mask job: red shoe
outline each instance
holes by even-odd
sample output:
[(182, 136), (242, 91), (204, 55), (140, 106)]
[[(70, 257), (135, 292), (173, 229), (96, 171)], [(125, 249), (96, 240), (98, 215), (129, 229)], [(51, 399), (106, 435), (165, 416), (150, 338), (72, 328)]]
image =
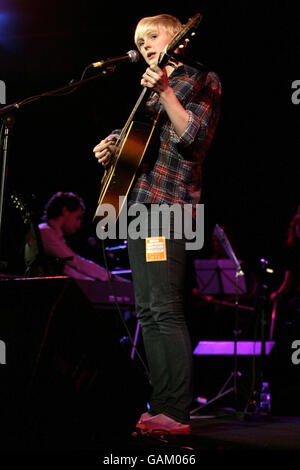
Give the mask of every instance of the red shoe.
[(175, 435), (186, 434), (191, 434), (191, 428), (189, 424), (180, 423), (169, 417), (163, 414), (159, 414), (150, 418), (145, 420), (138, 424), (138, 428), (142, 434), (156, 434), (163, 433)]
[(153, 418), (154, 416), (147, 412), (144, 412), (140, 417), (136, 425), (136, 428), (140, 428), (143, 427), (143, 423), (144, 423), (148, 420)]

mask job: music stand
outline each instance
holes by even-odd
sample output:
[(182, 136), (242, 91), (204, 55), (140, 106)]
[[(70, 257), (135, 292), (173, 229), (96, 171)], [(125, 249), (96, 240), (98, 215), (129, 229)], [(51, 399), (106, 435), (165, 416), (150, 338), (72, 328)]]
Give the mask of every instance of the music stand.
[[(236, 267), (232, 260), (228, 259), (207, 259), (203, 260), (194, 260), (194, 267), (195, 267), (197, 283), (201, 294), (206, 295), (223, 295), (236, 294)], [(238, 285), (238, 295), (247, 293), (247, 290), (244, 276), (242, 276)]]
[[(201, 282), (204, 282), (202, 288), (206, 289), (206, 292), (201, 291), (201, 293), (211, 294), (222, 293), (227, 293), (235, 294), (235, 311), (234, 340), (234, 367), (228, 378), (215, 397), (191, 411), (192, 415), (200, 409), (232, 392), (234, 393), (235, 406), (237, 401), (237, 377), (242, 375), (237, 369), (237, 350), (238, 336), (240, 332), (238, 329), (238, 297), (240, 293), (246, 293), (246, 286), (243, 272), (240, 265), (239, 261), (234, 253), (230, 243), (222, 228), (217, 223), (214, 230), (230, 259), (231, 260), (203, 260), (202, 264), (207, 268), (208, 276), (200, 281), (200, 289), (201, 287)], [(197, 274), (197, 266), (201, 268), (201, 260), (194, 260), (198, 262), (195, 266)], [(233, 378), (233, 386), (226, 390), (226, 387)], [(239, 282), (240, 278), (242, 282), (240, 286)], [(217, 288), (219, 292), (214, 292)], [(234, 279), (232, 275), (234, 272)]]

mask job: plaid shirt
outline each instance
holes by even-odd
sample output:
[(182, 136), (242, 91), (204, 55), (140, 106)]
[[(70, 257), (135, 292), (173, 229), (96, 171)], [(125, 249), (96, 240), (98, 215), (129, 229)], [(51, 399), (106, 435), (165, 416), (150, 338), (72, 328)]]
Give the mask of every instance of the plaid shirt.
[(169, 77), (169, 82), (179, 100), (189, 114), (189, 119), (184, 133), (178, 137), (166, 113), (158, 101), (158, 95), (154, 94), (147, 104), (157, 110), (161, 109), (159, 125), (159, 145), (148, 148), (137, 180), (129, 195), (129, 206), (135, 202), (142, 203), (172, 204), (177, 203), (181, 205), (188, 203), (193, 205), (199, 202), (201, 190), (201, 166), (211, 142), (219, 119), (220, 105), (221, 85), (218, 77), (214, 72), (204, 73), (188, 66), (179, 66)]

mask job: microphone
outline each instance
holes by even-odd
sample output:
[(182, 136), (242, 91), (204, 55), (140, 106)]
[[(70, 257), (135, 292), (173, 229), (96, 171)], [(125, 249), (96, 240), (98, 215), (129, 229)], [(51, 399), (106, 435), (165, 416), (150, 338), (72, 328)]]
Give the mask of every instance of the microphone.
[(126, 53), (126, 55), (109, 59), (105, 61), (99, 61), (91, 64), (94, 68), (101, 67), (101, 66), (125, 61), (129, 61), (132, 63), (137, 63), (140, 57), (139, 53), (135, 50), (131, 50)]

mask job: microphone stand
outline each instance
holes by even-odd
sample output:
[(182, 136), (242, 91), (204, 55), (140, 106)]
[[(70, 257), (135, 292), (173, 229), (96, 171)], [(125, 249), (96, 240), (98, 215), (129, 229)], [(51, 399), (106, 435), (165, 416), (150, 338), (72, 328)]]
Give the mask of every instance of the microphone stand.
[[(271, 274), (274, 271), (268, 267), (268, 261), (262, 258), (260, 261), (261, 263), (261, 270), (258, 284), (256, 305), (255, 308), (260, 324), (261, 351), (258, 370), (255, 373), (253, 378), (254, 382), (250, 394), (250, 398), (245, 406), (246, 418), (249, 420), (256, 421), (270, 420), (271, 414), (262, 409), (260, 405), (260, 394), (265, 377), (265, 371), (267, 355), (266, 348), (266, 328), (268, 321), (267, 317), (268, 287), (268, 283), (266, 277), (267, 273)], [(274, 321), (273, 317), (270, 332), (270, 336), (269, 340), (272, 341)], [(253, 400), (251, 404), (256, 404), (255, 409), (248, 412), (248, 408), (250, 404), (250, 400)], [(276, 311), (276, 310), (272, 314), (272, 318)], [(252, 394), (254, 398), (251, 398)]]
[(11, 144), (11, 138), (13, 133), (13, 129), (15, 121), (15, 112), (25, 106), (40, 100), (45, 97), (63, 96), (75, 91), (77, 87), (90, 82), (111, 73), (115, 70), (115, 66), (109, 66), (105, 67), (106, 63), (104, 61), (103, 68), (99, 74), (83, 79), (83, 77), (87, 70), (93, 64), (91, 64), (85, 68), (80, 80), (70, 83), (67, 85), (57, 89), (45, 92), (41, 94), (27, 98), (21, 101), (5, 106), (0, 109), (0, 118), (2, 118), (2, 124), (0, 132), (0, 152), (2, 149), (1, 168), (1, 179), (0, 202), (0, 271), (7, 267), (8, 262), (4, 258), (3, 235), (3, 214), (5, 202), (6, 189), (8, 176), (8, 169), (9, 151)]
[[(10, 109), (4, 116), (3, 119), (3, 126), (0, 138), (2, 137), (2, 131), (4, 135), (3, 140), (3, 155), (1, 163), (1, 177), (0, 200), (0, 272), (2, 269), (7, 267), (7, 263), (4, 259), (2, 251), (2, 241), (3, 229), (2, 225), (3, 221), (3, 213), (5, 194), (6, 186), (7, 182), (8, 166), (8, 153), (11, 135), (14, 124), (14, 116)], [(1, 139), (0, 141), (0, 149), (1, 147)]]

